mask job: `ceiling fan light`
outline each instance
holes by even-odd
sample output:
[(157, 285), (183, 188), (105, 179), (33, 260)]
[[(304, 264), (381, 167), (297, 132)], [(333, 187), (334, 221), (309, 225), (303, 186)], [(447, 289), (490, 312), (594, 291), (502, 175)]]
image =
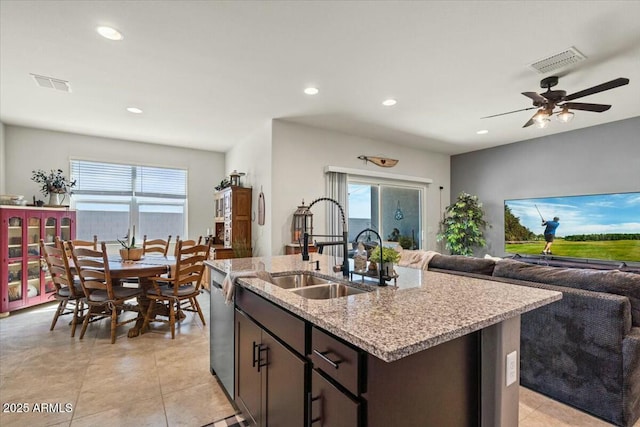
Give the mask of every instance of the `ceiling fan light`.
[(557, 115), (557, 118), (560, 122), (567, 123), (573, 120), (574, 116), (574, 113), (567, 110), (569, 109), (565, 108)]
[(547, 127), (550, 121), (551, 120), (547, 117), (544, 118), (538, 121), (536, 121), (536, 126), (541, 129), (543, 129)]
[[(550, 115), (548, 111), (543, 109), (541, 109), (536, 113), (532, 119), (539, 125), (541, 124), (539, 123), (544, 123), (545, 121), (549, 121), (549, 117)], [(538, 126), (541, 127), (546, 127), (546, 123), (544, 126)]]

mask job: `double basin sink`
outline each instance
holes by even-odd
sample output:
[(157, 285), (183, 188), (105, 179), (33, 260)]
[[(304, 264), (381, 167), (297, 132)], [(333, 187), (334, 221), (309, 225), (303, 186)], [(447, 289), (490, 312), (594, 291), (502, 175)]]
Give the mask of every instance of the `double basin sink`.
[(271, 276), (271, 283), (277, 286), (288, 290), (302, 297), (310, 299), (329, 299), (369, 292), (368, 290), (363, 289), (337, 282), (308, 273), (286, 273)]

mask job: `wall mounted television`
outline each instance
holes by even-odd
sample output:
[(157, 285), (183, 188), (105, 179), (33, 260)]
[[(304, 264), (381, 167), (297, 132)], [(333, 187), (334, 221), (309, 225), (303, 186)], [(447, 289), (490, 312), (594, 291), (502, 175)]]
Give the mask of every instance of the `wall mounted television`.
[(551, 220), (555, 217), (559, 217), (559, 226), (556, 231), (556, 236), (551, 249), (554, 257), (631, 262), (640, 262), (640, 192), (620, 193), (504, 200), (505, 253), (524, 255), (541, 253), (545, 246), (545, 240), (543, 234), (545, 227), (541, 225), (542, 219)]

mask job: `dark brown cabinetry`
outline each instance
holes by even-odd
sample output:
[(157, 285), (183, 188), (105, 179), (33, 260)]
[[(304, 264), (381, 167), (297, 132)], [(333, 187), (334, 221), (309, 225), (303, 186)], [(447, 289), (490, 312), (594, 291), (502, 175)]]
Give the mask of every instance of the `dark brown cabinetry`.
[(243, 297), (237, 300), (246, 302), (238, 305), (247, 312), (236, 309), (236, 393), (235, 400), (242, 412), (258, 426), (268, 426), (299, 427), (305, 425), (305, 378), (307, 367), (307, 361), (287, 347), (247, 315), (253, 315), (267, 319), (265, 327), (269, 326), (271, 313), (277, 319), (280, 309), (275, 306), (252, 305), (253, 300), (260, 297), (248, 292), (243, 292)]
[[(222, 249), (233, 249), (233, 254), (235, 257), (244, 256), (251, 256), (251, 245), (252, 247), (251, 233), (252, 188), (248, 188), (232, 186), (216, 192), (214, 198), (215, 204), (214, 231), (215, 244), (222, 244)], [(221, 257), (216, 257), (222, 259), (222, 253), (225, 251), (220, 251)], [(233, 257), (228, 255), (223, 258), (229, 258)]]
[(311, 327), (311, 350), (308, 356), (314, 366), (311, 381), (311, 393), (309, 399), (310, 410), (309, 415), (310, 425), (321, 425), (325, 427), (357, 427), (363, 425), (362, 420), (360, 393), (365, 391), (364, 379), (365, 353), (339, 340), (315, 327)]
[(339, 427), (356, 427), (362, 425), (361, 418), (361, 403), (340, 390), (317, 371), (314, 369), (312, 373), (311, 386), (311, 392), (309, 395), (309, 419), (308, 426)]
[(289, 312), (245, 288), (236, 287), (236, 401), (241, 410), (259, 426), (354, 427), (421, 426), (441, 426), (456, 427), (479, 426), (481, 421), (479, 392), (480, 380), (480, 332), (475, 332), (392, 362), (385, 362)]

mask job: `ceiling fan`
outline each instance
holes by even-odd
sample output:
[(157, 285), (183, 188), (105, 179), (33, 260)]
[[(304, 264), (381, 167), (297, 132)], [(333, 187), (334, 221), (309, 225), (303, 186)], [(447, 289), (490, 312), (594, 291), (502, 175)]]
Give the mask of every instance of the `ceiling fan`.
[(569, 95), (563, 90), (550, 90), (558, 84), (558, 76), (550, 76), (541, 80), (540, 84), (541, 88), (548, 90), (540, 94), (533, 92), (523, 92), (522, 94), (533, 100), (533, 107), (526, 108), (499, 114), (488, 116), (483, 118), (490, 118), (527, 110), (538, 109), (538, 111), (525, 123), (523, 127), (527, 127), (536, 124), (539, 128), (544, 128), (548, 125), (551, 115), (556, 114), (559, 120), (566, 123), (572, 120), (574, 113), (569, 111), (569, 109), (596, 112), (600, 113), (606, 111), (611, 108), (612, 105), (600, 104), (568, 102), (573, 100), (628, 84), (630, 79), (624, 78), (618, 78), (610, 81)]

